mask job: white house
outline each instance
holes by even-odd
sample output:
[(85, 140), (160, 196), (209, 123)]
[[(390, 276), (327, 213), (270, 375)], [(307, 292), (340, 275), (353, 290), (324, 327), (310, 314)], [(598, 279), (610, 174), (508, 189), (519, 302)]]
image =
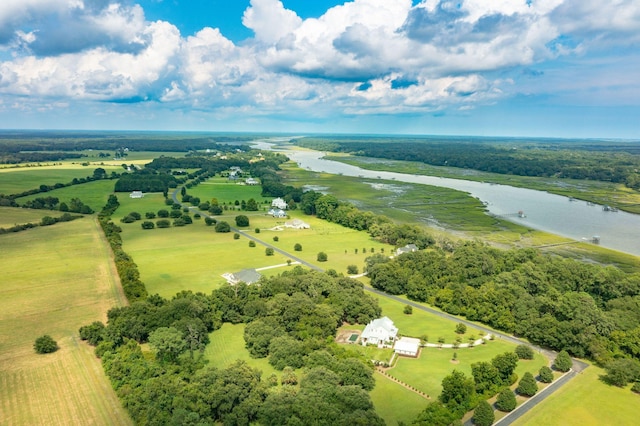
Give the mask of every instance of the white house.
[(139, 198), (143, 198), (144, 195), (142, 191), (132, 191), (130, 194), (130, 198), (138, 199)]
[(261, 278), (261, 274), (254, 269), (244, 269), (240, 271), (235, 273), (226, 273), (221, 276), (226, 279), (229, 284), (234, 285), (240, 282), (244, 282), (247, 284), (252, 284), (256, 282)]
[(256, 179), (252, 178), (249, 178), (245, 179), (245, 184), (248, 185), (259, 185), (259, 183)]
[(271, 206), (272, 204), (272, 207), (283, 210), (286, 210), (288, 206), (286, 202), (281, 198), (278, 197), (273, 200)]
[(391, 346), (395, 340), (398, 332), (398, 330), (394, 325), (393, 321), (386, 317), (373, 320), (367, 325), (361, 335), (361, 341), (363, 346), (370, 345), (376, 345), (379, 347)]
[(285, 222), (285, 226), (286, 228), (299, 229), (310, 229), (310, 225), (307, 223), (299, 219), (293, 219), (293, 220)]
[(270, 209), (268, 212), (268, 214), (276, 218), (284, 218), (287, 216), (286, 212), (281, 209)]
[(414, 252), (418, 251), (418, 247), (414, 244), (408, 244), (403, 247), (398, 248), (396, 251), (396, 255), (399, 255), (405, 253)]
[(396, 341), (393, 348), (395, 353), (399, 355), (411, 356), (412, 357), (417, 357), (420, 346), (420, 339), (407, 337), (402, 337)]

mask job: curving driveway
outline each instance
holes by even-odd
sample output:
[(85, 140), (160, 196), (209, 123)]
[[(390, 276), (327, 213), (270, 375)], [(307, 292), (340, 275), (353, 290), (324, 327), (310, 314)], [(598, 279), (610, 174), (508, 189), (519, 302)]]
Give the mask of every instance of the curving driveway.
[[(513, 336), (492, 329), (480, 324), (466, 320), (400, 297), (388, 294), (379, 290), (365, 286), (364, 290), (399, 302), (440, 317), (446, 319), (462, 323), (493, 335), (497, 338), (515, 344), (524, 344), (528, 345), (551, 360), (557, 356), (557, 352), (534, 345)], [(588, 363), (573, 358), (573, 367), (570, 371), (519, 406), (496, 423), (502, 426), (510, 425), (574, 377), (578, 373), (589, 367)], [(324, 272), (323, 268), (304, 260), (260, 239), (255, 236), (235, 227), (231, 226), (231, 230), (277, 252), (314, 270)], [(171, 194), (174, 203), (185, 205), (177, 199), (177, 195), (181, 187), (177, 187)], [(201, 216), (215, 218), (210, 213), (197, 210)], [(465, 422), (465, 426), (473, 426), (472, 419)]]

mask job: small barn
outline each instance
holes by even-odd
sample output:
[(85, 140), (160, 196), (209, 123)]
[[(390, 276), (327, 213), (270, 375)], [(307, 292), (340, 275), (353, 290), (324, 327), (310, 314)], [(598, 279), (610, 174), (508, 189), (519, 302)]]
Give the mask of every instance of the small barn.
[(395, 353), (399, 355), (414, 357), (417, 357), (419, 351), (420, 345), (420, 339), (407, 337), (402, 337), (396, 341), (393, 348)]
[(131, 197), (129, 198), (136, 199), (143, 198), (144, 195), (142, 191), (132, 191), (129, 196)]
[(286, 210), (288, 206), (284, 199), (278, 197), (273, 200), (271, 206), (272, 204), (272, 207), (283, 210)]

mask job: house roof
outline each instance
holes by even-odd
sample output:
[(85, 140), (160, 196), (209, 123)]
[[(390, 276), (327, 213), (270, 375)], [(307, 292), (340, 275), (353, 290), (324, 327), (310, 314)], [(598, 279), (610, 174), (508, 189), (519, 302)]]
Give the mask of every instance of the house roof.
[(236, 284), (240, 282), (244, 282), (247, 284), (251, 284), (257, 282), (261, 278), (261, 274), (254, 269), (244, 269), (234, 273), (223, 274), (223, 277), (227, 279), (230, 284)]
[(403, 247), (398, 248), (397, 251), (398, 254), (406, 253), (410, 252), (414, 252), (418, 250), (418, 247), (414, 244), (408, 244)]
[[(385, 338), (387, 337), (394, 338), (399, 330), (395, 326), (392, 320), (385, 316), (381, 318), (373, 320), (366, 326), (362, 334), (363, 338), (377, 337), (378, 338), (382, 337)], [(380, 336), (381, 332), (387, 335), (385, 336)]]
[(394, 346), (394, 350), (396, 351), (413, 353), (417, 353), (420, 345), (420, 339), (407, 337), (403, 337), (395, 342)]

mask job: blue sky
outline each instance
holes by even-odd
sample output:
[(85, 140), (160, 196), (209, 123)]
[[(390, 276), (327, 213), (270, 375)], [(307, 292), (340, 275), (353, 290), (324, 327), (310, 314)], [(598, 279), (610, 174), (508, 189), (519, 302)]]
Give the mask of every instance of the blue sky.
[(617, 138), (640, 139), (640, 1), (634, 0), (455, 0), (357, 0), (353, 1), (287, 0), (1, 0), (0, 5), (0, 128), (233, 131), (303, 133), (376, 133)]

